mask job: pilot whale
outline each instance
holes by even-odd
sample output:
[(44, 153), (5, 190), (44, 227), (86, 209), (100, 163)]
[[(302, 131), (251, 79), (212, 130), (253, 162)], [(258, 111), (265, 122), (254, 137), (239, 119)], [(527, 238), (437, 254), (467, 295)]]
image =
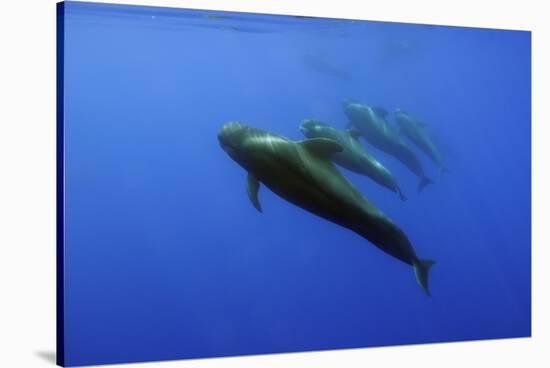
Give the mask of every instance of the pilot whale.
[(390, 171), (371, 155), (358, 141), (358, 131), (354, 130), (339, 130), (315, 119), (306, 119), (301, 122), (300, 128), (301, 132), (308, 138), (324, 138), (333, 139), (343, 147), (343, 151), (339, 153), (335, 153), (331, 158), (333, 162), (349, 170), (369, 177), (379, 184), (396, 193), (402, 201), (406, 199), (395, 179)]
[(395, 119), (399, 127), (401, 133), (407, 137), (410, 140), (421, 150), (438, 166), (440, 174), (447, 171), (443, 162), (440, 152), (431, 139), (426, 129), (426, 124), (420, 121), (409, 114), (398, 108), (395, 111)]
[(218, 139), (223, 150), (247, 172), (247, 191), (250, 201), (257, 210), (262, 210), (258, 196), (260, 185), (264, 185), (280, 197), (313, 214), (353, 231), (369, 241), (383, 251), (407, 264), (412, 266), (418, 283), (427, 295), (431, 295), (428, 288), (428, 273), (434, 261), (418, 258), (411, 243), (403, 231), (392, 221), (360, 194), (354, 187), (336, 168), (330, 160), (330, 156), (343, 150), (342, 146), (333, 140), (325, 138), (316, 138), (296, 141), (236, 122), (228, 122), (222, 126), (218, 133)]
[(420, 179), (417, 189), (419, 193), (426, 185), (433, 183), (433, 181), (426, 176), (420, 161), (412, 150), (398, 133), (389, 125), (385, 119), (386, 111), (380, 108), (375, 108), (349, 100), (344, 100), (343, 107), (345, 113), (349, 120), (351, 126), (355, 127), (367, 141), (375, 147), (395, 157)]

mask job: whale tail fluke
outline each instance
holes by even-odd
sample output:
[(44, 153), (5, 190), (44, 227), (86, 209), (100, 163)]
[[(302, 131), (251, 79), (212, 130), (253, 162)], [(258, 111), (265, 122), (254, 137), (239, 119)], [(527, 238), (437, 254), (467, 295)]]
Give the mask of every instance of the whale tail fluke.
[(433, 181), (427, 177), (425, 176), (423, 177), (422, 177), (418, 185), (418, 187), (417, 189), (419, 194), (427, 185), (432, 184), (433, 184)]
[(431, 267), (436, 261), (425, 259), (419, 259), (413, 263), (414, 272), (418, 283), (423, 289), (427, 296), (430, 296), (428, 285), (428, 281), (429, 271)]
[(400, 189), (397, 189), (397, 193), (399, 197), (402, 201), (407, 201), (407, 198)]

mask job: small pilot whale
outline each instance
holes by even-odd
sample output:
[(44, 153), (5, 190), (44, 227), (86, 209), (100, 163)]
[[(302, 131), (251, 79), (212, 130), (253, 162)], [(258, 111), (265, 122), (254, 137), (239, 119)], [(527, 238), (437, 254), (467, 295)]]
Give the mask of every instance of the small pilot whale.
[(387, 112), (383, 109), (379, 108), (375, 108), (349, 100), (344, 100), (343, 105), (344, 111), (349, 120), (351, 126), (355, 127), (367, 141), (375, 147), (395, 157), (419, 178), (418, 193), (427, 185), (432, 183), (432, 180), (428, 178), (425, 174), (421, 163), (412, 150), (398, 133), (389, 125), (385, 119)]
[(354, 187), (336, 168), (329, 159), (332, 154), (344, 151), (343, 147), (335, 141), (327, 138), (314, 138), (296, 142), (280, 136), (236, 122), (228, 122), (222, 126), (218, 133), (218, 139), (221, 146), (228, 155), (248, 172), (247, 181), (247, 193), (254, 207), (261, 212), (258, 191), (262, 183), (278, 196), (311, 213), (353, 231), (369, 241), (383, 251), (413, 267), (417, 281), (426, 294), (430, 295), (428, 287), (428, 273), (434, 261), (418, 258), (408, 238), (399, 227), (366, 199)]
[(352, 171), (369, 177), (379, 184), (396, 193), (402, 201), (406, 199), (391, 172), (370, 154), (358, 141), (358, 131), (354, 130), (339, 130), (320, 121), (312, 119), (304, 119), (300, 126), (301, 132), (308, 138), (326, 138), (334, 140), (343, 147), (343, 151), (335, 154), (331, 156), (332, 161), (345, 168)]
[(443, 163), (441, 155), (438, 149), (432, 141), (425, 128), (426, 124), (423, 123), (409, 114), (398, 108), (395, 111), (395, 118), (401, 133), (409, 139), (433, 161), (438, 166), (440, 174), (447, 171)]

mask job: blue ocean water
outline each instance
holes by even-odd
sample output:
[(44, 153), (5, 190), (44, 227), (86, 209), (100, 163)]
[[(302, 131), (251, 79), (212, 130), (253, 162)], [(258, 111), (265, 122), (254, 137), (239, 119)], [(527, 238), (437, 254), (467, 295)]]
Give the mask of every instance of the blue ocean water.
[[(529, 32), (129, 6), (65, 2), (64, 107), (65, 165), (64, 363), (70, 365), (139, 361), (531, 336), (531, 183), (530, 136), (531, 44)], [(409, 201), (401, 202), (396, 195), (364, 176), (340, 169), (368, 200), (397, 223), (410, 239), (419, 256), (436, 260), (430, 274), (431, 297), (427, 297), (416, 283), (412, 268), (387, 255), (356, 234), (294, 206), (262, 187), (259, 196), (264, 213), (256, 212), (245, 192), (246, 173), (220, 147), (216, 135), (222, 124), (233, 119), (298, 141), (304, 138), (297, 127), (304, 118), (316, 118), (341, 129), (348, 123), (340, 103), (347, 97), (392, 111), (399, 106), (425, 122), (450, 172), (438, 177), (436, 165), (410, 143), (434, 183), (418, 195), (416, 177), (394, 158), (361, 141), (365, 148), (394, 173)]]

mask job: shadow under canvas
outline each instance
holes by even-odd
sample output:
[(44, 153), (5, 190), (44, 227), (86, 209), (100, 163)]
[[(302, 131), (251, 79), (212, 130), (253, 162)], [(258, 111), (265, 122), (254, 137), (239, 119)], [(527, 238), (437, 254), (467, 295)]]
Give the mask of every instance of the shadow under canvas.
[(55, 365), (56, 363), (56, 353), (53, 351), (37, 351), (39, 352), (35, 352), (35, 355), (50, 363)]

